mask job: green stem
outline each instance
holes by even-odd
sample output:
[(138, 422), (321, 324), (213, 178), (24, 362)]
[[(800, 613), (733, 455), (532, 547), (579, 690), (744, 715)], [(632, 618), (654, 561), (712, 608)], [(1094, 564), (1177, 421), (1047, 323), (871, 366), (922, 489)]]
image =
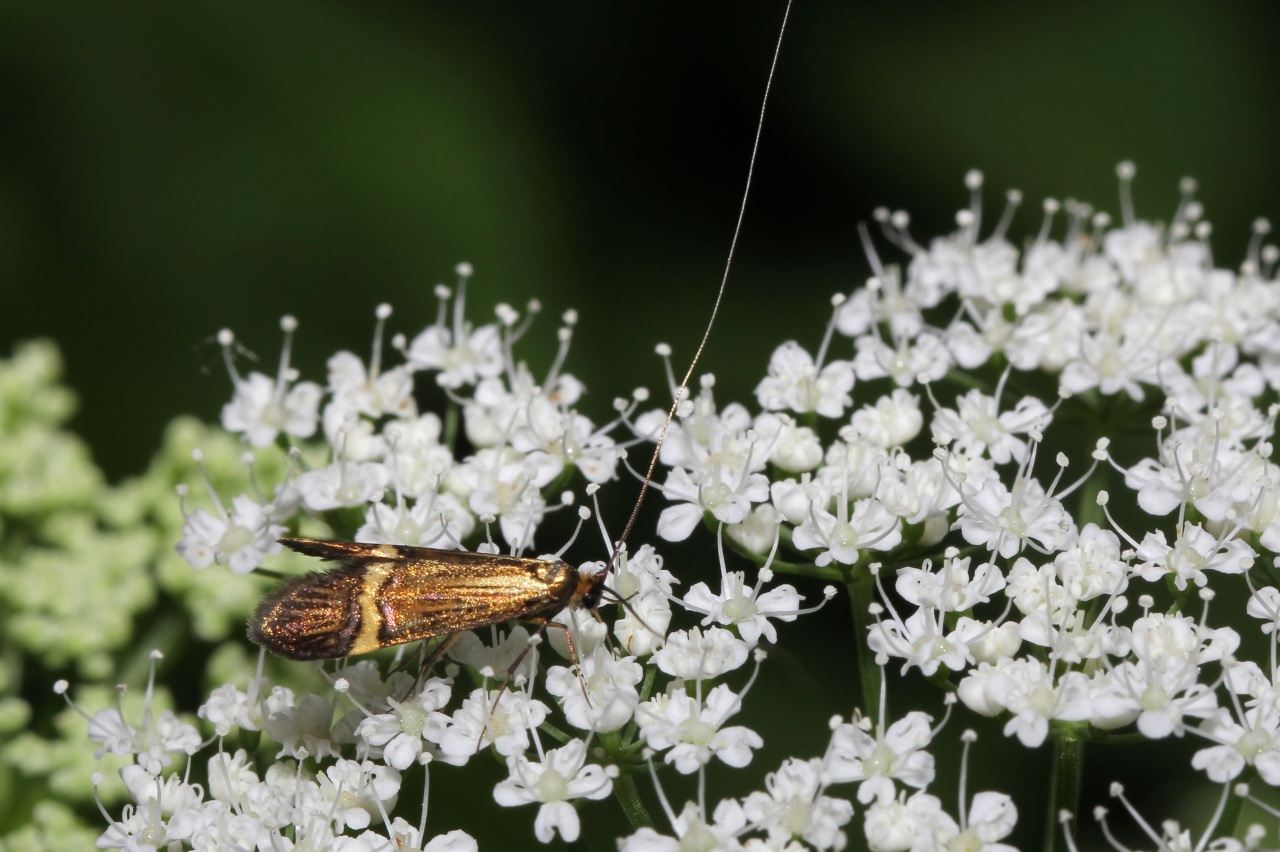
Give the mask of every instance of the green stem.
[(1219, 824), (1219, 832), (1218, 836), (1238, 838), (1244, 836), (1240, 833), (1241, 827), (1241, 820), (1245, 799), (1232, 792), (1228, 797)]
[(1106, 530), (1108, 523), (1105, 514), (1097, 501), (1098, 496), (1101, 491), (1108, 490), (1111, 478), (1111, 468), (1107, 462), (1101, 462), (1087, 481), (1080, 490), (1076, 518), (1077, 526), (1082, 527), (1086, 524), (1092, 522)]
[(625, 771), (614, 780), (613, 787), (613, 793), (627, 818), (633, 830), (653, 826), (653, 821), (641, 799), (634, 779), (634, 775)]
[(851, 604), (860, 681), (861, 685), (863, 710), (869, 718), (878, 719), (878, 707), (881, 684), (882, 670), (876, 665), (874, 652), (870, 649), (868, 628), (870, 620), (869, 608), (873, 601), (874, 585), (869, 573), (864, 572), (847, 583)]
[(441, 445), (456, 451), (456, 443), (459, 424), (459, 406), (451, 401), (446, 408), (442, 431), (443, 440)]
[(1048, 852), (1062, 852), (1067, 849), (1064, 831), (1058, 820), (1058, 814), (1065, 810), (1078, 817), (1083, 753), (1083, 743), (1074, 730), (1064, 728), (1056, 731), (1053, 740), (1054, 746), (1049, 813), (1047, 815), (1044, 849)]

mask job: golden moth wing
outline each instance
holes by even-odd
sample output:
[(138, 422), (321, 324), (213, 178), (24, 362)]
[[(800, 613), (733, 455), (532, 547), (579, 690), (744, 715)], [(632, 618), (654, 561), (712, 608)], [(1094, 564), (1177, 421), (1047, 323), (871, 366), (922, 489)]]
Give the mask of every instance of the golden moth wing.
[(282, 543), (301, 553), (341, 563), (340, 567), (295, 578), (262, 599), (249, 626), (250, 638), (280, 656), (302, 660), (339, 658), (406, 642), (448, 634), (544, 612), (568, 603), (578, 583), (577, 573), (564, 562), (414, 547), (282, 538)]
[(578, 583), (578, 573), (563, 562), (491, 556), (467, 564), (414, 562), (405, 570), (397, 570), (388, 575), (380, 590), (378, 604), (382, 623), (378, 639), (384, 644), (393, 644), (500, 623), (560, 608), (569, 602)]

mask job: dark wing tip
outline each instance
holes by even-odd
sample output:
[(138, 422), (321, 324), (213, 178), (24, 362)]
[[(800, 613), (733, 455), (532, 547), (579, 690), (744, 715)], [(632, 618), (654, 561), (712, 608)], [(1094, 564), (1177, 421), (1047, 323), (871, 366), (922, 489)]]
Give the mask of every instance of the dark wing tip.
[(350, 562), (359, 558), (366, 558), (370, 556), (370, 545), (353, 542), (316, 540), (301, 538), (280, 538), (279, 542), (298, 553), (328, 561), (337, 561)]
[(250, 640), (279, 656), (295, 660), (331, 659), (348, 656), (361, 619), (358, 603), (359, 572), (348, 568), (339, 569), (296, 577), (262, 598), (248, 624), (247, 632)]

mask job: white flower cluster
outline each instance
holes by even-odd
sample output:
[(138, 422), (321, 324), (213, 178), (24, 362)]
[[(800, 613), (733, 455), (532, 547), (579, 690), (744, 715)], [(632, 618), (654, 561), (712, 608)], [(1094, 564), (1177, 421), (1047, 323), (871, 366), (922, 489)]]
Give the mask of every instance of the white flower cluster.
[[(537, 804), (536, 838), (576, 840), (581, 801), (616, 795), (638, 829), (618, 842), (622, 850), (843, 848), (853, 819), (871, 850), (1008, 850), (1018, 811), (1008, 794), (979, 791), (951, 814), (929, 789), (936, 776), (931, 747), (947, 719), (889, 713), (887, 676), (912, 671), (954, 687), (946, 710), (999, 718), (1022, 746), (1104, 739), (1118, 730), (1148, 739), (1191, 736), (1203, 744), (1191, 766), (1238, 799), (1243, 775), (1280, 787), (1280, 593), (1273, 568), (1280, 545), (1280, 468), (1270, 460), (1280, 379), (1280, 292), (1263, 222), (1238, 273), (1214, 267), (1191, 183), (1171, 223), (1163, 228), (1133, 218), (1124, 165), (1122, 222), (1077, 203), (1046, 202), (1040, 233), (1020, 251), (1005, 238), (1017, 195), (992, 233), (982, 237), (981, 175), (968, 176), (973, 201), (951, 235), (919, 245), (904, 213), (877, 212), (882, 239), (908, 256), (904, 268), (884, 261), (869, 233), (862, 235), (875, 277), (835, 306), (816, 351), (788, 341), (774, 351), (754, 403), (718, 405), (711, 376), (678, 404), (661, 449), (659, 538), (679, 542), (704, 524), (720, 546), (721, 588), (699, 583), (677, 595), (678, 578), (648, 544), (580, 569), (585, 576), (609, 567), (608, 587), (627, 603), (611, 627), (568, 610), (552, 617), (551, 642), (572, 638), (573, 655), (548, 665), (525, 627), (464, 636), (447, 651), (451, 662), (421, 683), (362, 662), (339, 668), (327, 694), (299, 694), (264, 681), (219, 687), (201, 710), (214, 738), (94, 734), (107, 747), (139, 756), (126, 781), (137, 803), (102, 836), (107, 848), (471, 849), (475, 841), (455, 833), (427, 840), (424, 804), (417, 826), (394, 814), (402, 773), (459, 765), (490, 748), (508, 767), (493, 796), (499, 805)], [(626, 446), (656, 440), (667, 413), (640, 410), (645, 394), (616, 403), (616, 419), (600, 427), (576, 410), (585, 388), (563, 368), (576, 316), (565, 315), (556, 362), (540, 383), (512, 352), (532, 318), (500, 305), (495, 323), (475, 328), (464, 318), (466, 265), (456, 294), (441, 287), (438, 321), (412, 339), (393, 339), (405, 362), (382, 367), (383, 306), (370, 364), (345, 351), (330, 359), (327, 387), (301, 381), (289, 365), (290, 318), (278, 376), (238, 375), (223, 334), (235, 391), (222, 423), (253, 447), (294, 446), (297, 466), (271, 489), (189, 512), (180, 551), (193, 565), (252, 570), (279, 549), (276, 539), (307, 515), (361, 541), (494, 550), (493, 524), (511, 552), (526, 552), (576, 469), (594, 489), (615, 477)], [(773, 581), (781, 571), (842, 584), (854, 599), (855, 632), (833, 649), (865, 647), (864, 700), (879, 710), (834, 718), (824, 755), (789, 757), (748, 795), (708, 803), (704, 772), (711, 761), (746, 768), (763, 737), (735, 720), (780, 622), (808, 612), (797, 589)], [(697, 800), (672, 804), (657, 784), (665, 824), (649, 826), (632, 779), (646, 767), (698, 777)], [(163, 769), (162, 754), (216, 745), (203, 789)], [(280, 748), (263, 772), (248, 751), (224, 752), (225, 738), (260, 730)], [(424, 375), (445, 391), (462, 420), (419, 412), (414, 383)], [(1245, 584), (1245, 617), (1210, 606), (1217, 585)], [(1240, 628), (1266, 634), (1271, 654), (1242, 660)], [(323, 465), (306, 467), (307, 447), (320, 434), (329, 452)], [(757, 566), (754, 578), (731, 568), (725, 544)], [(1215, 847), (1261, 849), (1261, 833)], [(1197, 847), (1217, 836), (1221, 804)]]

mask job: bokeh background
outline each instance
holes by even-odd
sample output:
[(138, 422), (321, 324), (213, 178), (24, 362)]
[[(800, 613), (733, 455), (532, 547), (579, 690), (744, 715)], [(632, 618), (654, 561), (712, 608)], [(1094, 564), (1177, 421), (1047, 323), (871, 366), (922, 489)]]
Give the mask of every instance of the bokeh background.
[[(661, 382), (652, 344), (670, 341), (680, 361), (692, 351), (715, 292), (735, 218), (766, 71), (783, 9), (781, 3), (445, 4), (418, 2), (0, 2), (0, 351), (33, 336), (55, 337), (82, 405), (74, 423), (112, 478), (141, 472), (171, 417), (186, 412), (214, 420), (230, 389), (212, 336), (227, 326), (274, 371), (282, 313), (300, 319), (296, 363), (308, 377), (322, 377), (324, 357), (341, 348), (368, 353), (376, 304), (393, 303), (392, 330), (414, 334), (435, 315), (432, 288), (462, 259), (475, 264), (470, 315), (483, 320), (495, 304), (541, 298), (547, 315), (521, 351), (545, 368), (556, 315), (573, 306), (582, 317), (569, 366), (593, 392), (586, 408), (603, 420), (611, 397)], [(1043, 197), (1075, 197), (1116, 212), (1116, 162), (1136, 161), (1138, 212), (1156, 220), (1171, 215), (1184, 174), (1199, 178), (1219, 264), (1237, 264), (1255, 216), (1280, 217), (1280, 10), (1267, 3), (854, 3), (798, 1), (782, 53), (746, 222), (723, 316), (704, 362), (724, 399), (747, 396), (780, 340), (818, 341), (832, 293), (850, 291), (869, 275), (855, 229), (878, 204), (911, 210), (917, 237), (942, 232), (967, 199), (961, 178), (970, 167), (986, 172), (989, 210), (1014, 186), (1026, 194), (1014, 233), (1034, 233)], [(850, 710), (853, 677), (817, 633), (796, 643), (765, 691), (827, 682), (831, 704), (776, 701), (770, 713), (796, 733), (754, 764), (762, 772), (784, 754), (820, 749), (825, 716)], [(1043, 752), (976, 767), (978, 785), (1029, 786), (1048, 769)], [(1098, 783), (1129, 772), (1132, 788), (1158, 771), (1164, 746), (1085, 767)], [(486, 792), (439, 787), (431, 828), (446, 830)], [(837, 606), (822, 617), (848, 619)]]

